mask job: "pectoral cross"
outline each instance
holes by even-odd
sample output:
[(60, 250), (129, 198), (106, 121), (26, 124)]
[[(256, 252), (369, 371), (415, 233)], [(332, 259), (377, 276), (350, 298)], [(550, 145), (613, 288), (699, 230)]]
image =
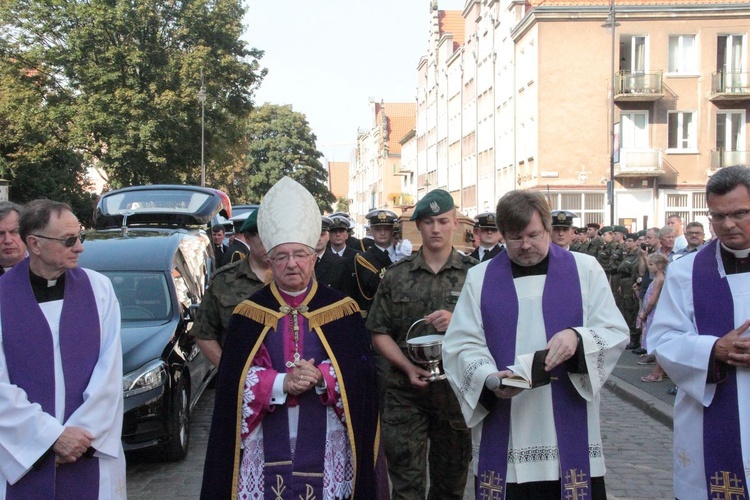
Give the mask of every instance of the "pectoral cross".
[(296, 308), (293, 308), (287, 305), (280, 306), (280, 312), (286, 315), (291, 313), (292, 317), (293, 338), (295, 345), (295, 350), (293, 358), (293, 361), (286, 361), (286, 368), (293, 368), (301, 359), (299, 352), (299, 325), (298, 314), (306, 312), (308, 308), (305, 304)]

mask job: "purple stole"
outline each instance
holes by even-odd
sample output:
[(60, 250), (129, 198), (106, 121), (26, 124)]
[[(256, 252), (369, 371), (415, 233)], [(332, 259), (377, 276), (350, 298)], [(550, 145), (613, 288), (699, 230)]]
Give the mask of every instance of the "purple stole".
[[(10, 383), (24, 389), (30, 403), (38, 403), (45, 413), (55, 416), (55, 389), (54, 350), (50, 327), (34, 295), (29, 278), (29, 259), (27, 258), (8, 271), (0, 282), (0, 320), (2, 327), (2, 342), (7, 364)], [(79, 268), (67, 270), (65, 275), (64, 298), (59, 327), (59, 340), (65, 383), (65, 412), (63, 422), (83, 403), (83, 395), (98, 359), (101, 339), (96, 300), (86, 272)], [(99, 469), (98, 458), (84, 456), (73, 463), (55, 466), (54, 453), (50, 453), (15, 484), (7, 486), (7, 499), (65, 499), (97, 499), (99, 490)]]
[[(299, 415), (297, 437), (294, 456), (291, 451), (289, 436), (288, 405), (279, 405), (264, 417), (262, 424), (263, 430), (265, 464), (264, 469), (264, 490), (266, 498), (323, 498), (323, 479), (327, 423), (327, 408), (320, 402), (320, 397), (314, 389), (298, 396)], [(278, 321), (278, 328), (267, 335), (264, 344), (267, 349), (273, 365), (280, 374), (289, 370), (285, 367), (284, 335), (292, 335), (292, 322), (291, 315), (287, 315)], [(309, 330), (307, 319), (300, 314), (298, 318), (300, 330), (300, 354), (303, 359), (314, 358), (318, 363), (328, 358), (325, 350), (317, 335)], [(303, 301), (303, 297), (294, 302), (297, 306)]]
[[(716, 390), (712, 402), (703, 412), (703, 439), (704, 461), (708, 496), (715, 492), (726, 492), (730, 489), (734, 493), (747, 498), (748, 492), (743, 465), (738, 404), (736, 370), (734, 366), (726, 365), (726, 380), (716, 384)], [(726, 276), (721, 277), (718, 266), (722, 265), (716, 238), (698, 252), (693, 263), (692, 280), (696, 328), (699, 335), (709, 335), (721, 337), (734, 328), (734, 305), (730, 287)]]
[[(551, 385), (555, 426), (561, 467), (561, 498), (590, 498), (591, 490), (586, 401), (579, 395), (572, 383), (563, 364), (552, 370), (553, 381)], [(516, 355), (515, 350), (519, 309), (508, 252), (502, 252), (492, 259), (488, 265), (482, 287), (480, 306), (487, 344), (497, 366), (501, 368), (512, 365)], [(575, 259), (571, 253), (550, 244), (548, 270), (543, 292), (542, 305), (547, 340), (559, 331), (583, 324), (583, 309), (579, 278)], [(476, 498), (504, 498), (507, 475), (511, 409), (512, 399), (496, 399), (495, 406), (484, 420), (479, 456)]]

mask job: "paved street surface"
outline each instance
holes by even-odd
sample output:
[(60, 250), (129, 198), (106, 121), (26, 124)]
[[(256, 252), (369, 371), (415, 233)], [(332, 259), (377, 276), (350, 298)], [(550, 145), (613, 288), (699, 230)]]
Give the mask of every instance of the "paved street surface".
[[(649, 414), (668, 411), (666, 404), (649, 399), (648, 393), (642, 392), (615, 376), (608, 388), (603, 391), (601, 408), (602, 430), (607, 468), (606, 482), (609, 498), (613, 500), (628, 499), (672, 499), (672, 464), (671, 460), (672, 434), (671, 429)], [(152, 461), (147, 454), (128, 455), (128, 497), (132, 499), (198, 499), (200, 491), (203, 463), (213, 402), (213, 390), (208, 390), (192, 413), (192, 422), (190, 453), (184, 461), (177, 463), (163, 463)], [(627, 362), (635, 356), (627, 352), (622, 355)], [(473, 499), (473, 492), (467, 487), (466, 499)], [(668, 387), (667, 383), (655, 384), (665, 391)], [(630, 363), (621, 370), (629, 370)]]

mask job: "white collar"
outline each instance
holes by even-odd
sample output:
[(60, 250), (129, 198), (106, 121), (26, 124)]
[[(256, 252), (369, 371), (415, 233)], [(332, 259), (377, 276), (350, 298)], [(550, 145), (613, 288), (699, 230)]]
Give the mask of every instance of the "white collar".
[(739, 250), (731, 249), (727, 247), (722, 243), (721, 242), (721, 247), (728, 252), (732, 254), (735, 258), (742, 259), (748, 258), (749, 255), (750, 257), (750, 248), (746, 249)]

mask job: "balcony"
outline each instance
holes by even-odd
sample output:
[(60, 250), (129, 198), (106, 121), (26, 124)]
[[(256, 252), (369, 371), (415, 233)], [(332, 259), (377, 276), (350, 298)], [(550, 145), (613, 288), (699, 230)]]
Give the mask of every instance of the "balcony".
[(399, 176), (403, 176), (407, 177), (415, 171), (411, 165), (404, 164), (399, 161), (393, 165), (393, 175)]
[(615, 102), (642, 102), (655, 101), (660, 99), (664, 96), (661, 72), (651, 73), (640, 73), (620, 72), (615, 75)]
[(662, 167), (662, 155), (661, 150), (655, 149), (649, 150), (620, 150), (620, 162), (615, 165), (615, 177), (658, 177), (665, 173)]
[(715, 150), (711, 152), (711, 170), (717, 170), (727, 166), (742, 165), (750, 165), (750, 152), (746, 151), (735, 151)]
[(711, 92), (709, 96), (709, 100), (714, 101), (737, 100), (750, 100), (750, 73), (742, 73), (732, 72), (728, 73), (722, 71), (711, 74)]

